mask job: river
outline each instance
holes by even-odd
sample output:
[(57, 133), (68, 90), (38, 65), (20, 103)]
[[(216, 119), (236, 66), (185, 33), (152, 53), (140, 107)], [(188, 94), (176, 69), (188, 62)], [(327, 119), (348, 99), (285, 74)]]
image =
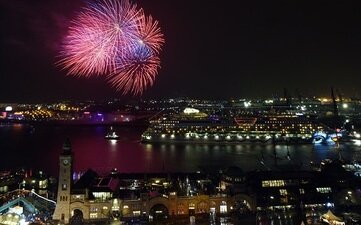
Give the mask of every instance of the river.
[[(272, 168), (276, 165), (297, 165), (306, 170), (310, 169), (310, 161), (318, 162), (326, 158), (338, 158), (340, 153), (345, 160), (361, 160), (360, 147), (351, 143), (334, 146), (305, 144), (297, 145), (245, 144), (216, 145), (212, 144), (144, 144), (139, 142), (141, 134), (147, 128), (142, 126), (117, 126), (113, 128), (121, 138), (115, 143), (103, 138), (110, 128), (106, 126), (68, 126), (40, 125), (32, 126), (24, 124), (1, 124), (0, 129), (0, 169), (4, 170), (21, 167), (32, 168), (36, 170), (42, 170), (51, 175), (57, 175), (58, 169), (58, 157), (62, 150), (62, 145), (66, 137), (70, 139), (74, 155), (74, 171), (84, 171), (91, 168), (100, 173), (106, 173), (115, 168), (124, 173), (163, 172), (195, 172), (199, 170), (216, 170), (225, 169), (230, 166), (238, 166), (245, 171)], [(275, 162), (275, 152), (277, 157), (277, 162)]]

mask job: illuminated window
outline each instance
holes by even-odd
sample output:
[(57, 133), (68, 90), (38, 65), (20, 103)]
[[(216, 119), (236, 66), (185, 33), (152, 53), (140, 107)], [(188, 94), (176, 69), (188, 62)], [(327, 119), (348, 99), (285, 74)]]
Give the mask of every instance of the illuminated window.
[(136, 210), (138, 211), (133, 211), (133, 216), (140, 216), (141, 212), (142, 211)]
[(227, 205), (225, 201), (222, 201), (221, 205), (220, 206), (220, 213), (227, 213)]
[(267, 181), (262, 181), (262, 187), (278, 187), (285, 186), (285, 184), (284, 180), (265, 180)]
[(39, 188), (45, 189), (46, 187), (47, 189), (47, 180), (42, 180), (40, 181), (39, 182)]
[(90, 213), (90, 218), (93, 219), (97, 218), (98, 217), (96, 212), (94, 213)]
[(117, 205), (113, 205), (112, 207), (112, 211), (119, 211), (119, 206)]
[(113, 195), (109, 192), (93, 192), (93, 194), (95, 198), (95, 199), (100, 200), (106, 200), (111, 198), (112, 196)]
[(195, 204), (194, 203), (190, 203), (189, 205), (189, 209), (195, 209)]
[(318, 187), (320, 188), (316, 188), (317, 192), (322, 193), (331, 193), (332, 191), (330, 187)]
[(0, 193), (4, 193), (8, 192), (8, 188), (9, 190), (8, 186), (4, 186), (0, 187)]
[(287, 194), (287, 190), (285, 189), (280, 189), (279, 191), (281, 196), (286, 196)]
[(67, 184), (62, 184), (62, 190), (67, 190)]

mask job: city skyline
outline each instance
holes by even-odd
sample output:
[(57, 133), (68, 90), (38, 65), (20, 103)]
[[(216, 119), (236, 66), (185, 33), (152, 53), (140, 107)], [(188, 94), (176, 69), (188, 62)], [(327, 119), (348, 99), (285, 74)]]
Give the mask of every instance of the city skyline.
[[(182, 96), (204, 98), (283, 96), (283, 88), (287, 88), (291, 94), (298, 90), (303, 96), (320, 95), (329, 96), (331, 86), (338, 88), (342, 94), (360, 98), (357, 85), (361, 80), (359, 75), (361, 68), (358, 62), (361, 58), (358, 48), (361, 44), (359, 24), (361, 4), (355, 1), (341, 2), (336, 1), (291, 3), (284, 1), (260, 1), (222, 4), (215, 1), (174, 1), (133, 1), (158, 20), (166, 41), (161, 56), (161, 68), (153, 86), (144, 93), (143, 98), (160, 97), (177, 97)], [(66, 72), (55, 66), (61, 40), (66, 33), (69, 23), (84, 4), (83, 0), (62, 2), (46, 1), (29, 2), (25, 1), (1, 1), (1, 25), (3, 29), (1, 36), (1, 80), (6, 81), (0, 91), (0, 102), (15, 102), (53, 101), (65, 99), (73, 100), (116, 98), (122, 95), (116, 92), (101, 78), (83, 79), (66, 76)]]

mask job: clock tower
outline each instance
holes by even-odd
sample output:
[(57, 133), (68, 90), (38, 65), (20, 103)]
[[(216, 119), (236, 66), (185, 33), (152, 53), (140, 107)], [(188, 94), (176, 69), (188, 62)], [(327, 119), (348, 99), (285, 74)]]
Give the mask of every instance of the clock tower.
[(63, 145), (63, 151), (60, 155), (59, 160), (59, 172), (58, 183), (57, 198), (57, 202), (55, 210), (53, 215), (53, 219), (65, 224), (69, 223), (69, 220), (71, 216), (70, 207), (71, 196), (72, 174), (72, 151), (70, 141), (68, 138)]

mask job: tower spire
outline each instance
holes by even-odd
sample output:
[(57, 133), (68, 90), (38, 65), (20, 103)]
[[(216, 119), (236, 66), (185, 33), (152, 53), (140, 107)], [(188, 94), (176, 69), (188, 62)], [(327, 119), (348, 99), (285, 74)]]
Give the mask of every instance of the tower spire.
[(63, 155), (67, 155), (71, 154), (72, 150), (71, 143), (69, 138), (66, 138), (66, 139), (63, 144)]
[(339, 116), (338, 115), (338, 110), (335, 96), (334, 92), (334, 88), (332, 86), (331, 88), (331, 96), (333, 103), (333, 109), (334, 113), (333, 111), (335, 117)]

